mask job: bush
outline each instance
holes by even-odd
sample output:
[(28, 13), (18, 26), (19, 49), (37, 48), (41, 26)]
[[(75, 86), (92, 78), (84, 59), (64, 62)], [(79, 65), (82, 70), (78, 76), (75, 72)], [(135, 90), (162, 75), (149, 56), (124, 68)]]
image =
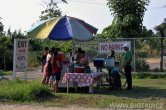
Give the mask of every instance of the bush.
[(43, 54), (43, 52), (41, 51), (38, 51), (34, 52), (29, 52), (28, 57), (28, 66), (29, 68), (38, 67), (40, 64), (41, 66), (41, 58)]
[(136, 71), (139, 72), (145, 72), (149, 71), (150, 67), (148, 63), (143, 59), (139, 58), (140, 59), (136, 59)]
[(147, 58), (148, 52), (143, 50), (137, 50), (135, 54), (139, 57), (142, 58)]
[(35, 101), (45, 98), (43, 99), (48, 99), (52, 97), (53, 97), (53, 95), (49, 89), (48, 87), (44, 86), (39, 83), (34, 81), (30, 82), (23, 81), (19, 80), (18, 80), (14, 82), (10, 82), (6, 84), (1, 84), (0, 91), (0, 99), (6, 100), (19, 101)]
[(12, 75), (14, 73), (11, 71), (4, 71), (4, 75)]

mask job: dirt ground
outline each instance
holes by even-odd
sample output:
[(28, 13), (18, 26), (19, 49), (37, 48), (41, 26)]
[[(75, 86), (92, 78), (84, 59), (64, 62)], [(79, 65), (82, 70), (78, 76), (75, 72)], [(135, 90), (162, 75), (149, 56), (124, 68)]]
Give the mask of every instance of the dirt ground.
[(145, 60), (149, 63), (160, 63), (160, 59), (158, 58), (152, 58), (154, 59), (150, 58)]
[(0, 104), (0, 110), (111, 110), (109, 109), (104, 109), (92, 108), (88, 108), (78, 107), (74, 106), (69, 108), (53, 107), (47, 107), (41, 106), (27, 105), (8, 105)]
[(150, 69), (160, 68), (160, 58), (148, 58), (150, 59), (146, 59), (146, 62), (150, 65)]

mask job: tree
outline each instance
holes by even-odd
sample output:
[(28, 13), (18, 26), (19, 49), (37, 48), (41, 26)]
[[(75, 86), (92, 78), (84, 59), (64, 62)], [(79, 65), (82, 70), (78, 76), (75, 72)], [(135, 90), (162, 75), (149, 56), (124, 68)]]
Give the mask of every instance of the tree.
[(148, 48), (150, 51), (150, 55), (153, 56), (154, 55), (153, 52), (155, 50), (159, 50), (159, 46), (160, 46), (158, 42), (159, 42), (159, 39), (157, 39), (153, 31), (152, 30), (148, 30), (146, 29), (148, 28), (144, 27), (143, 26), (142, 37), (145, 36), (148, 38), (150, 38), (145, 41), (149, 48)]
[(0, 48), (0, 54), (1, 52), (0, 57), (0, 62), (1, 60), (0, 65), (0, 69), (12, 69), (12, 64), (13, 50), (13, 44), (12, 40), (8, 37), (4, 36), (1, 36), (0, 39), (0, 45), (1, 43)]
[(159, 25), (154, 27), (154, 28), (157, 32), (156, 36), (157, 35), (159, 38), (161, 33), (160, 32), (162, 29), (163, 31), (163, 33), (166, 37), (166, 17), (163, 22), (164, 23), (162, 23)]
[[(154, 39), (156, 37), (154, 33), (151, 29), (149, 30), (144, 25), (141, 33), (140, 33), (140, 37), (144, 37), (145, 39), (140, 39), (140, 40), (138, 39), (140, 42), (139, 42), (141, 44), (137, 45), (137, 48), (141, 48), (141, 46), (144, 46), (142, 45), (142, 42), (146, 43), (147, 44), (148, 42), (149, 46), (151, 49), (154, 49), (156, 47), (155, 41), (156, 41), (156, 39)], [(146, 38), (148, 38), (147, 40)], [(153, 37), (154, 37), (154, 38)]]
[(9, 29), (7, 31), (7, 35), (10, 36), (11, 36), (12, 32), (11, 33), (11, 28), (9, 26)]
[[(4, 27), (4, 26), (1, 21), (0, 22), (0, 35), (2, 35)], [(0, 16), (0, 20), (2, 19)]]
[[(164, 34), (165, 38), (166, 36), (166, 17), (163, 22), (160, 24), (154, 27), (154, 28), (157, 32), (155, 35), (155, 36), (160, 38), (161, 36), (161, 30), (163, 30), (163, 31), (162, 35), (163, 33), (162, 38)], [(166, 40), (164, 38), (164, 48), (166, 45)]]
[(142, 30), (143, 25), (142, 25), (144, 13), (146, 9), (146, 7), (145, 6), (149, 4), (149, 0), (108, 0), (107, 4), (111, 11), (113, 16), (114, 16), (114, 21), (113, 19), (112, 25), (103, 30), (103, 34), (106, 34), (106, 37), (121, 37), (128, 38), (139, 37)]
[(43, 1), (43, 4), (42, 4), (45, 9), (45, 10), (40, 13), (43, 14), (39, 17), (41, 21), (42, 20), (45, 20), (50, 18), (55, 17), (61, 16), (61, 12), (62, 13), (58, 6), (58, 4), (62, 2), (63, 3), (67, 3), (67, 1), (65, 0), (46, 0), (48, 1)]
[(20, 38), (24, 38), (25, 37), (20, 28), (18, 31), (17, 37)]
[(166, 18), (165, 18), (163, 23), (155, 27), (155, 28), (157, 32), (157, 36), (158, 36), (162, 37), (160, 40), (160, 59), (161, 57), (160, 66), (160, 70), (163, 71), (163, 59), (164, 49), (165, 45), (164, 47), (165, 42), (164, 44), (164, 38), (163, 37), (166, 37)]
[(22, 33), (21, 29), (20, 30), (19, 28), (18, 33), (16, 29), (12, 34), (12, 40), (13, 40), (17, 38), (26, 38), (27, 36)]
[(118, 27), (117, 29), (118, 24), (117, 26), (118, 21), (117, 23), (115, 17), (112, 23), (112, 24), (105, 28), (103, 30), (102, 34), (104, 38), (116, 38), (120, 37), (118, 31), (119, 33)]

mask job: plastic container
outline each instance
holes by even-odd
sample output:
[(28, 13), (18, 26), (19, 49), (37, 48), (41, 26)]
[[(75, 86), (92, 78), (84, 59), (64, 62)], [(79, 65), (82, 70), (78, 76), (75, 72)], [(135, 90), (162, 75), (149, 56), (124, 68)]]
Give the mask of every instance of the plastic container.
[(95, 67), (105, 67), (105, 58), (95, 58), (93, 62)]
[(106, 58), (105, 61), (105, 66), (107, 67), (111, 67), (115, 66), (115, 60), (112, 56), (112, 58)]

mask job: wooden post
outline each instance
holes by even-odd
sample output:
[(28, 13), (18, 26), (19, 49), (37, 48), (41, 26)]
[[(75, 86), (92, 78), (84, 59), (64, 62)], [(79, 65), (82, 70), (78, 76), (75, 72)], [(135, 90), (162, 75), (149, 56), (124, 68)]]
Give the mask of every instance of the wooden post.
[(67, 95), (69, 92), (69, 82), (67, 78)]

